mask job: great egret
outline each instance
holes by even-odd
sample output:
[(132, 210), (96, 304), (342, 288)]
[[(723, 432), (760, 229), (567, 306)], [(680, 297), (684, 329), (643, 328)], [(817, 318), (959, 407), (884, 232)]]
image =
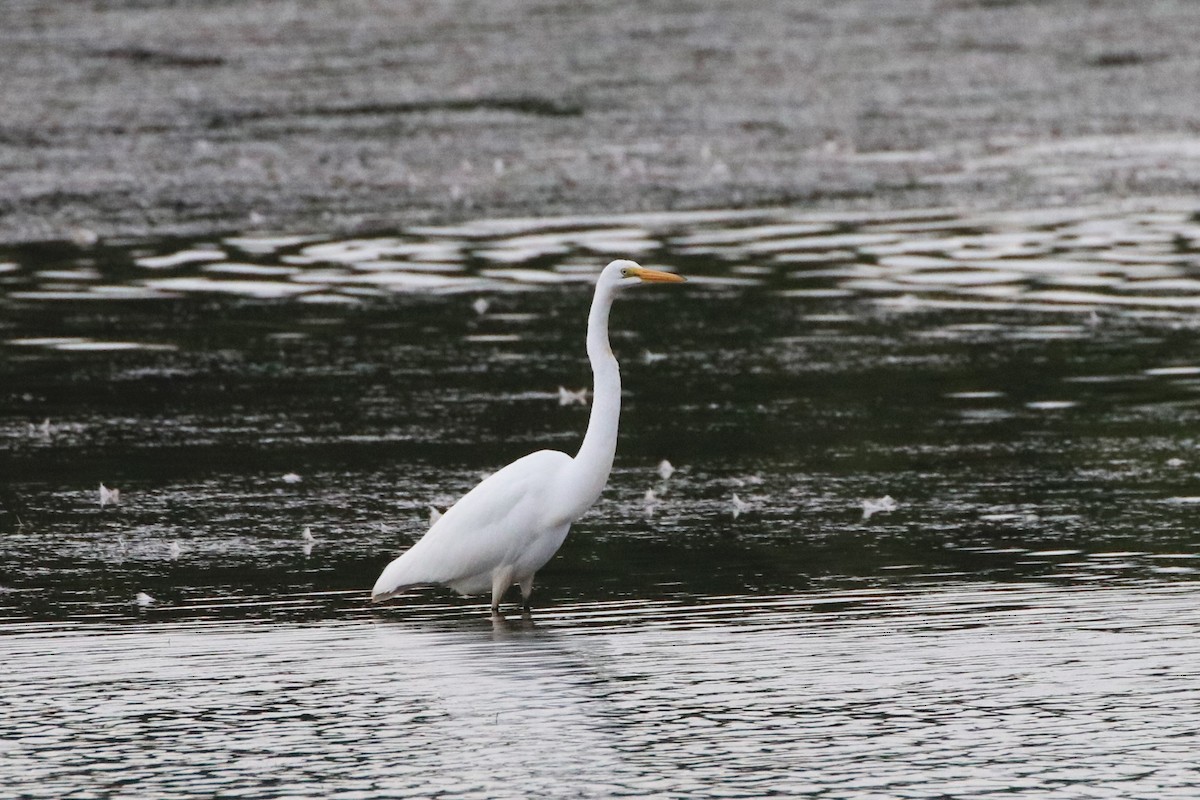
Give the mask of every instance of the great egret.
[(573, 523), (596, 502), (606, 484), (614, 459), (620, 411), (621, 391), (618, 363), (610, 348), (608, 333), (609, 311), (618, 291), (644, 283), (683, 282), (682, 276), (645, 268), (629, 260), (616, 260), (605, 267), (598, 279), (588, 319), (586, 349), (593, 372), (593, 402), (587, 430), (578, 453), (573, 457), (559, 451), (540, 450), (515, 461), (483, 480), (447, 511), (416, 544), (386, 567), (372, 589), (372, 601), (381, 602), (407, 589), (422, 586), (446, 586), (464, 595), (492, 592), (492, 612), (497, 613), (502, 596), (515, 583), (521, 587), (524, 610), (529, 610), (534, 575), (558, 550)]

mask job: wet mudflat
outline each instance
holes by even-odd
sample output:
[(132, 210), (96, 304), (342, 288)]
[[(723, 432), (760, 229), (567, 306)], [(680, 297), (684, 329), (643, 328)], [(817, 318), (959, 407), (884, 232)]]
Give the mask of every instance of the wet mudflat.
[[(1200, 221), (1190, 207), (1164, 204), (977, 214), (947, 210), (822, 215), (782, 210), (484, 221), (358, 237), (260, 235), (15, 246), (0, 252), (0, 622), (7, 666), (0, 695), (0, 771), (21, 796), (213, 796), (642, 796), (1013, 797), (1192, 797), (1200, 783), (1188, 757), (1197, 737), (1200, 462), (1195, 433), (1199, 407)], [(567, 394), (590, 383), (581, 337), (594, 273), (618, 255), (688, 274), (688, 286), (622, 297), (612, 320), (627, 395), (616, 467), (606, 495), (540, 575), (532, 618), (488, 619), (484, 602), (433, 592), (372, 609), (365, 596), (378, 571), (481, 475), (537, 447), (576, 448), (589, 410)]]

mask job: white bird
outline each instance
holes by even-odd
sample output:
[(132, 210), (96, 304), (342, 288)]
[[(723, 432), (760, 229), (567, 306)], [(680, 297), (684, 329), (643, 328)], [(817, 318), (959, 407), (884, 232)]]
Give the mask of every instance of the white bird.
[(618, 292), (641, 283), (683, 282), (682, 276), (646, 268), (626, 259), (611, 262), (599, 275), (588, 319), (586, 347), (593, 374), (593, 402), (586, 434), (574, 458), (560, 451), (540, 450), (515, 461), (482, 481), (448, 510), (415, 545), (386, 567), (372, 589), (372, 601), (383, 601), (407, 589), (422, 586), (446, 586), (463, 595), (491, 592), (493, 613), (497, 613), (504, 594), (515, 583), (520, 586), (525, 610), (529, 609), (534, 574), (556, 553), (573, 523), (597, 501), (606, 483), (613, 463), (619, 423), (621, 395), (619, 365), (609, 346), (608, 323), (610, 309)]
[(431, 527), (444, 515), (437, 507), (430, 505), (429, 507), (429, 523)]
[(156, 602), (155, 598), (144, 592), (138, 592), (135, 597), (135, 602), (138, 607), (144, 608), (150, 606)]
[(489, 301), (481, 297), (473, 301), (472, 307), (476, 314), (481, 316), (487, 313), (490, 306)]
[(301, 482), (302, 478), (298, 473), (290, 472), (283, 475), (281, 478), (285, 483), (294, 484)]
[(663, 481), (669, 480), (676, 470), (674, 466), (669, 461), (664, 459), (659, 464), (657, 468), (658, 473)]
[(586, 387), (577, 391), (573, 391), (559, 385), (558, 390), (559, 405), (563, 406), (575, 404), (586, 406), (588, 402), (588, 392)]

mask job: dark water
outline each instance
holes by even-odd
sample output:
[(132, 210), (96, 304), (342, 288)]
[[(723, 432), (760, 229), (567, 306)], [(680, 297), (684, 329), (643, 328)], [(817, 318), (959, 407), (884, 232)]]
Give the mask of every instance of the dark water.
[[(551, 796), (1196, 797), (1200, 691), (1200, 448), (1200, 221), (1192, 208), (1088, 209), (969, 216), (942, 211), (831, 217), (787, 211), (485, 222), (350, 241), (245, 235), (216, 240), (33, 245), (0, 253), (0, 648), (0, 777), (22, 797)], [(430, 504), (444, 508), (486, 473), (537, 447), (577, 448), (589, 409), (559, 397), (591, 381), (581, 341), (594, 272), (615, 256), (680, 270), (691, 283), (623, 295), (612, 316), (627, 398), (611, 488), (539, 576), (533, 619), (488, 620), (483, 600), (430, 592), (379, 610), (364, 603), (381, 567), (427, 528)], [(99, 484), (120, 490), (119, 504), (100, 505)]]

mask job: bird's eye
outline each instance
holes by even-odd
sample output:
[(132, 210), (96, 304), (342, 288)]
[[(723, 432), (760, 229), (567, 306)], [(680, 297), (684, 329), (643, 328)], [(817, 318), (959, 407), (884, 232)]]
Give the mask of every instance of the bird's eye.
[(621, 276), (624, 277), (628, 277), (629, 275), (629, 271), (626, 267), (621, 270)]

